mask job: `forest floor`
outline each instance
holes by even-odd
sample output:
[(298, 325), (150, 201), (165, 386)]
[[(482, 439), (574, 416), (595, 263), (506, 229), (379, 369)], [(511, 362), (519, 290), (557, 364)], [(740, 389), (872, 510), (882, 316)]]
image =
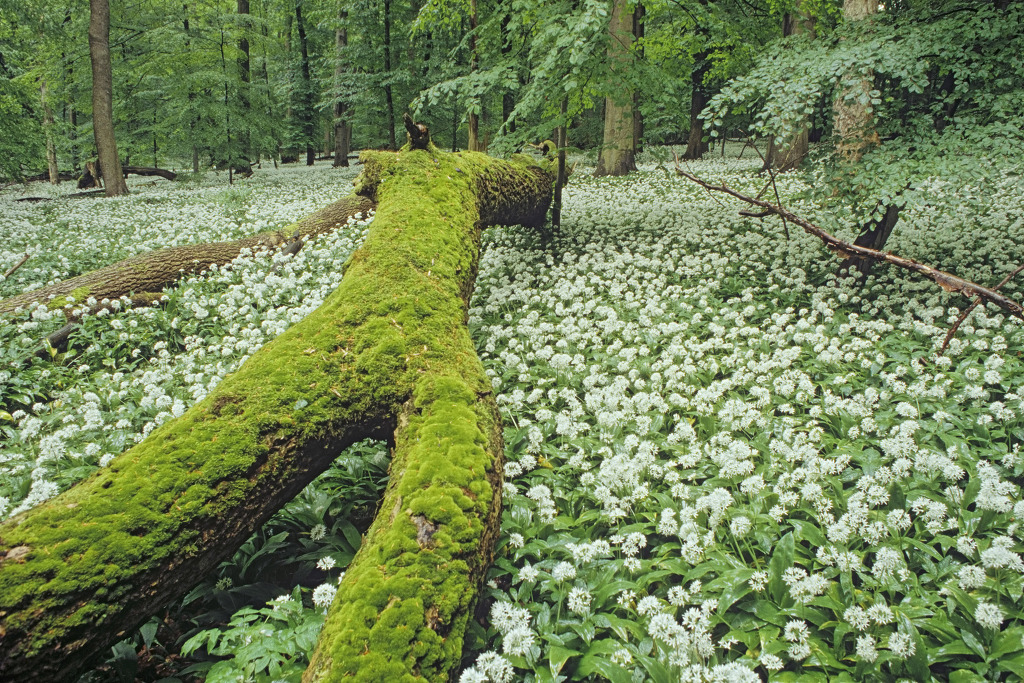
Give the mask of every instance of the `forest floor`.
[[(935, 352), (966, 302), (927, 282), (881, 266), (865, 280), (835, 278), (838, 262), (815, 238), (772, 219), (743, 218), (737, 201), (710, 195), (653, 160), (624, 179), (594, 179), (580, 169), (568, 186), (561, 233), (552, 241), (516, 227), (489, 229), (469, 323), (505, 418), (507, 474), (499, 556), (467, 644), (465, 681), (506, 680), (895, 680), (1024, 676), (1022, 418), (1024, 329), (1000, 311), (977, 308), (941, 359)], [(88, 319), (59, 364), (33, 355), (38, 339), (64, 322), (40, 310), (0, 321), (0, 516), (8, 516), (69, 486), (201, 398), (258, 347), (317, 306), (338, 283), (341, 265), (365, 233), (365, 219), (316, 242), (275, 268), (269, 255), (243, 256), (231, 267), (186, 280), (160, 306)], [(173, 660), (178, 635), (211, 681), (238, 675), (297, 681), (336, 580), (350, 557), (385, 476), (386, 449), (365, 444), (345, 456), (192, 593), (188, 608), (172, 607), (114, 653), (107, 674), (142, 666), (184, 676), (171, 662), (152, 663), (153, 651)], [(2, 297), (160, 246), (240, 237), (283, 225), (345, 194), (356, 172), (321, 167), (266, 169), (231, 188), (212, 175), (192, 183), (137, 181), (129, 198), (15, 202), (23, 187), (0, 191), (0, 273), (31, 252), (32, 258), (0, 286)], [(1024, 260), (1024, 183), (1019, 175), (997, 175), (984, 187), (954, 187), (935, 178), (930, 201), (906, 210), (886, 248), (990, 286)], [(689, 166), (694, 173), (751, 194), (761, 191), (760, 159), (735, 159), (736, 149)], [(777, 181), (787, 206), (851, 239), (850, 207), (809, 205), (804, 180), (790, 173)], [(36, 183), (28, 193), (63, 192)], [(1022, 289), (1011, 282), (1005, 291), (1020, 301)]]

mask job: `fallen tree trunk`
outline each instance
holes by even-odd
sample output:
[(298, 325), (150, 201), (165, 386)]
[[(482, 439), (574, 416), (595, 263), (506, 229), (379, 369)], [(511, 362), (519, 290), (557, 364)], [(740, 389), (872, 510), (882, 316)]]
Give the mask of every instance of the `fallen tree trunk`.
[(301, 244), (301, 238), (317, 236), (346, 223), (350, 217), (373, 210), (374, 202), (366, 197), (352, 195), (330, 205), (296, 223), (279, 230), (233, 241), (171, 247), (137, 255), (89, 273), (0, 301), (0, 314), (42, 303), (53, 309), (62, 308), (73, 300), (77, 304), (81, 304), (91, 297), (99, 301), (118, 298), (126, 295), (158, 292), (188, 275), (204, 272), (213, 265), (223, 266), (238, 256), (244, 247), (254, 250), (264, 247), (273, 248)]
[(152, 167), (122, 166), (122, 171), (125, 176), (132, 174), (146, 176), (157, 176), (162, 177), (170, 181), (174, 181), (177, 175), (174, 171)]
[(443, 679), (458, 664), (469, 607), (490, 557), (499, 519), (502, 463), (500, 425), (493, 397), (464, 322), (478, 264), (482, 224), (540, 223), (549, 204), (552, 175), (524, 160), (504, 162), (479, 154), (449, 155), (431, 146), (426, 150), (366, 154), (361, 192), (380, 201), (366, 243), (351, 256), (342, 284), (321, 307), (260, 350), (184, 416), (167, 422), (100, 472), (52, 500), (0, 524), (0, 680), (62, 680), (194, 584), (333, 461), (342, 449), (363, 438), (393, 436), (395, 449), (386, 501), (340, 588), (308, 677), (319, 679), (357, 671), (360, 680)]

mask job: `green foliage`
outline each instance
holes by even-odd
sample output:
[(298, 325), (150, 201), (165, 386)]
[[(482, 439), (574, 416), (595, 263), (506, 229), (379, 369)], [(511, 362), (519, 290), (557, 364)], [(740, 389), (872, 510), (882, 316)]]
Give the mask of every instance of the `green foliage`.
[(201, 632), (188, 640), (182, 647), (182, 655), (188, 657), (202, 648), (211, 655), (229, 657), (216, 662), (190, 667), (188, 673), (202, 672), (209, 683), (227, 683), (239, 680), (254, 681), (300, 681), (307, 662), (303, 654), (310, 652), (315, 644), (324, 620), (323, 612), (304, 608), (300, 588), (296, 587), (290, 596), (286, 595), (263, 608), (244, 608), (234, 614), (226, 628)]
[[(985, 183), (990, 165), (1009, 161), (1024, 142), (1024, 69), (1018, 56), (1024, 48), (1024, 39), (1019, 29), (1024, 17), (1019, 6), (1000, 10), (988, 3), (974, 2), (961, 5), (929, 3), (846, 24), (825, 37), (800, 36), (776, 43), (749, 73), (729, 83), (703, 113), (715, 136), (738, 126), (747, 126), (751, 134), (772, 137), (780, 144), (809, 122), (827, 132), (831, 129), (830, 103), (841, 97), (868, 108), (878, 143), (869, 146), (862, 159), (849, 163), (823, 145), (818, 155), (815, 173), (820, 197), (836, 193), (852, 206), (862, 223), (879, 219), (888, 204), (925, 203), (930, 198), (920, 187), (929, 176), (940, 176), (959, 184)], [(858, 86), (866, 79), (872, 86), (866, 90)]]

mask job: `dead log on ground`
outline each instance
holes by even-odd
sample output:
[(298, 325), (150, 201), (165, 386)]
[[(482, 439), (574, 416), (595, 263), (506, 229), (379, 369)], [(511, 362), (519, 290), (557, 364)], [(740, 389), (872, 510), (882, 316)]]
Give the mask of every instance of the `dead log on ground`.
[(358, 677), (380, 680), (442, 680), (458, 665), (469, 608), (489, 561), (499, 522), (502, 465), (501, 426), (489, 383), (464, 323), (479, 261), (481, 226), (493, 223), (539, 224), (547, 211), (553, 176), (528, 160), (498, 161), (479, 153), (447, 154), (430, 145), (424, 150), (365, 154), (361, 192), (378, 200), (377, 214), (364, 245), (351, 256), (342, 284), (320, 308), (261, 349), (187, 414), (168, 422), (101, 471), (52, 500), (0, 524), (0, 680), (62, 680), (187, 590), (250, 536), (267, 518), (331, 463), (343, 448), (363, 438), (393, 435), (395, 452), (383, 507), (339, 590), (308, 677), (319, 680), (358, 671)]
[(174, 181), (177, 175), (175, 172), (168, 170), (152, 167), (122, 166), (122, 171), (126, 177), (131, 174), (146, 176), (157, 176), (162, 177), (170, 181)]
[(230, 262), (240, 254), (243, 248), (250, 249), (288, 247), (305, 237), (315, 237), (346, 223), (348, 219), (360, 213), (364, 214), (373, 209), (374, 204), (369, 198), (352, 195), (330, 205), (296, 223), (279, 230), (233, 241), (171, 247), (137, 255), (89, 273), (0, 301), (0, 314), (42, 303), (53, 309), (62, 308), (73, 299), (75, 304), (81, 304), (91, 297), (99, 301), (134, 294), (159, 292), (186, 276), (203, 272), (215, 264), (221, 266)]

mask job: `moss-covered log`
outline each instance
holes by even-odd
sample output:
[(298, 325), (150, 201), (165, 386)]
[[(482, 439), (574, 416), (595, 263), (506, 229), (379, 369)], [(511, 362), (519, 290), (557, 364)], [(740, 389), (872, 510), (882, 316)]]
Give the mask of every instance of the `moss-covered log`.
[(134, 294), (159, 292), (187, 275), (203, 272), (215, 264), (220, 266), (230, 262), (240, 254), (242, 249), (276, 248), (291, 244), (300, 244), (297, 240), (322, 234), (346, 223), (349, 218), (374, 209), (373, 201), (364, 196), (352, 195), (336, 202), (285, 228), (233, 241), (170, 247), (140, 254), (91, 272), (29, 292), (0, 301), (0, 313), (11, 312), (18, 308), (43, 303), (53, 308), (61, 308), (72, 298), (78, 304), (92, 297), (99, 301)]
[(361, 190), (378, 200), (377, 214), (364, 245), (352, 255), (341, 285), (320, 308), (260, 350), (204, 400), (181, 417), (167, 423), (100, 472), (51, 501), (0, 524), (0, 680), (61, 680), (168, 602), (183, 594), (335, 458), (342, 448), (363, 437), (394, 435), (395, 459), (383, 509), (342, 584), (309, 676), (318, 680), (353, 674), (371, 680), (443, 679), (458, 661), (469, 606), (491, 550), (498, 520), (501, 468), (500, 428), (489, 386), (464, 324), (476, 272), (483, 223), (540, 223), (549, 202), (552, 176), (524, 160), (503, 162), (478, 154), (449, 155), (433, 149), (368, 155)]

